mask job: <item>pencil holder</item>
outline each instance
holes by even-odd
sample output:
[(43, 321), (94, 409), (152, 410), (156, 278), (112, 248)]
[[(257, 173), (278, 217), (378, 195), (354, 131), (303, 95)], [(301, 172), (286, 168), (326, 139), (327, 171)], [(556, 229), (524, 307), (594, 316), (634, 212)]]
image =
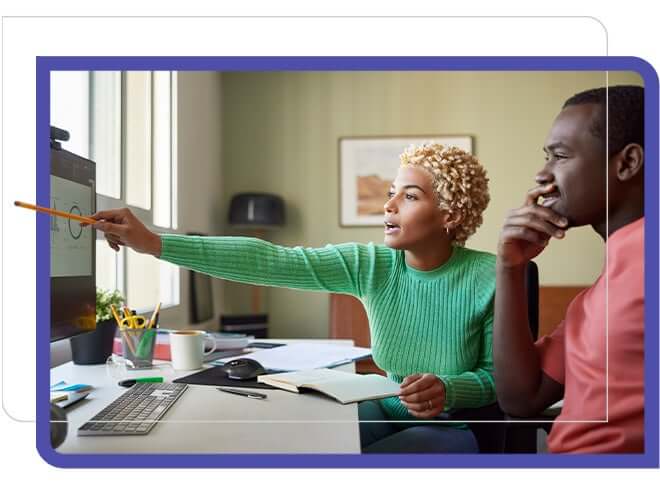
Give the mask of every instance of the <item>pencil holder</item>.
[(153, 360), (154, 348), (157, 330), (155, 329), (144, 329), (122, 328), (120, 332), (122, 343), (123, 354), (128, 369), (150, 369), (153, 365)]
[(117, 323), (113, 320), (97, 322), (95, 331), (85, 334), (72, 337), (70, 341), (73, 363), (79, 365), (103, 364), (112, 353), (114, 339), (117, 329)]

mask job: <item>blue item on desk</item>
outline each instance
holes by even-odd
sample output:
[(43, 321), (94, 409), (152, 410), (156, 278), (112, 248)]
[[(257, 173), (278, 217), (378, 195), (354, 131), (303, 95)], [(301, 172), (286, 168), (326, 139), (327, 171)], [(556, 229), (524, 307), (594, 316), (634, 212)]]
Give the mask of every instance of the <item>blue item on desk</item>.
[(82, 390), (91, 390), (91, 386), (86, 384), (79, 384), (67, 385), (65, 381), (61, 381), (56, 384), (51, 385), (50, 390), (53, 391), (63, 391), (78, 392)]
[(249, 358), (239, 358), (229, 361), (220, 367), (220, 371), (224, 372), (229, 379), (238, 380), (247, 380), (256, 379), (258, 375), (266, 374), (265, 368), (257, 361)]

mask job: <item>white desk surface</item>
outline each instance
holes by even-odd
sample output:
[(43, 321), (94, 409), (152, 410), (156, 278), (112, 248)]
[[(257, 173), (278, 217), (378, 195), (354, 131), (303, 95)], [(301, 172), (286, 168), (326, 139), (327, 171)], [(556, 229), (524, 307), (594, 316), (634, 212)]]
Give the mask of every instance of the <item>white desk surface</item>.
[[(105, 365), (74, 365), (72, 361), (51, 369), (51, 382), (84, 383), (94, 386), (92, 393), (66, 410), (68, 421), (67, 439), (56, 451), (60, 453), (193, 453), (197, 454), (218, 453), (360, 453), (357, 404), (342, 405), (327, 397), (311, 393), (299, 394), (278, 390), (260, 390), (268, 395), (268, 399), (260, 400), (224, 393), (211, 386), (191, 385), (147, 436), (77, 436), (77, 429), (127, 389), (117, 386), (118, 379), (161, 376), (168, 382), (194, 372), (174, 371), (169, 363), (157, 361), (159, 368), (150, 370), (128, 371), (109, 370)], [(345, 365), (339, 369), (354, 371), (354, 365)]]

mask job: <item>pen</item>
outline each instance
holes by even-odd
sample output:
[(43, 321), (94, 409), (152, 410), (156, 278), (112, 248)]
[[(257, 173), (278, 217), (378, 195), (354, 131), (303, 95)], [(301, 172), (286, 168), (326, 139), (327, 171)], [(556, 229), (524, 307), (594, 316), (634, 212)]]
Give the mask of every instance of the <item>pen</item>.
[(228, 393), (244, 396), (249, 398), (258, 399), (268, 399), (266, 394), (250, 391), (241, 390), (224, 388), (216, 388), (217, 390)]
[(137, 383), (163, 383), (163, 377), (142, 377), (144, 378), (126, 379), (118, 382), (118, 385), (125, 387), (131, 387)]
[(110, 307), (111, 307), (111, 311), (119, 327), (121, 328), (121, 320), (119, 315), (113, 304), (111, 304)]

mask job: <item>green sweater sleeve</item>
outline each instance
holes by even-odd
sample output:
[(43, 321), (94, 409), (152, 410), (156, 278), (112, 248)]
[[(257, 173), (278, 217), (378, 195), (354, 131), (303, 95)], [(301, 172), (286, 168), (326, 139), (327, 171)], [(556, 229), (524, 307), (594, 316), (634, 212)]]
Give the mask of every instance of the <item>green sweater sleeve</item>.
[(477, 364), (473, 370), (454, 375), (438, 375), (446, 387), (446, 396), (445, 409), (481, 407), (492, 403), (496, 400), (496, 396), (493, 376), (492, 347), (493, 315), (493, 308), (492, 303), (484, 318), (479, 357)]
[(350, 294), (361, 298), (379, 277), (386, 275), (391, 259), (387, 252), (379, 251), (374, 244), (365, 245), (353, 243), (326, 246), (322, 248), (284, 247), (254, 238), (238, 237), (203, 237), (166, 234), (161, 236), (162, 246), (160, 258), (165, 261), (213, 276), (243, 283), (308, 290)]

